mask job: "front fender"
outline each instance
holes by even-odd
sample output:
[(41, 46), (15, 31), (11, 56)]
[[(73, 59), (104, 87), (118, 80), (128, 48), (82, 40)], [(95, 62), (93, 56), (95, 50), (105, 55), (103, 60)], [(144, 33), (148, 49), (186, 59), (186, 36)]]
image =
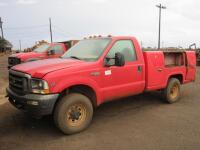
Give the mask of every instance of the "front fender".
[(67, 78), (63, 80), (62, 79), (55, 81), (56, 80), (48, 81), (50, 88), (50, 92), (53, 93), (60, 93), (64, 90), (72, 86), (79, 85), (84, 85), (88, 86), (94, 90), (97, 98), (97, 104), (99, 104), (99, 103), (102, 98), (100, 92), (100, 88), (95, 80), (91, 79), (92, 78), (82, 77), (78, 76), (77, 78), (76, 76), (74, 77)]

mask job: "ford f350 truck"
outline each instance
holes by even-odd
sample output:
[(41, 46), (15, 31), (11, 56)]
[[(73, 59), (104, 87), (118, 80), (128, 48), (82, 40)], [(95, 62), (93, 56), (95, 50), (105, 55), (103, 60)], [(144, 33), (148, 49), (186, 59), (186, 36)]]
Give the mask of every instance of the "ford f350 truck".
[(67, 50), (78, 42), (78, 40), (71, 40), (69, 41), (61, 42), (46, 44), (48, 43), (40, 45), (39, 47), (35, 49), (31, 52), (24, 53), (20, 53), (12, 54), (12, 55), (8, 57), (8, 68), (9, 70), (12, 66), (26, 62), (39, 60), (44, 59), (53, 58), (57, 58), (63, 55)]
[(142, 51), (136, 38), (132, 37), (121, 36), (119, 37), (101, 37), (83, 40), (68, 50), (62, 57), (51, 60), (42, 60), (16, 65), (9, 70), (9, 86), (7, 89), (7, 95), (11, 103), (16, 107), (36, 116), (41, 116), (53, 114), (54, 120), (57, 127), (66, 134), (71, 134), (79, 132), (87, 128), (91, 122), (95, 108), (104, 102), (142, 93), (146, 91), (150, 91), (161, 90), (164, 98), (166, 102), (171, 103), (178, 101), (180, 94), (181, 85), (195, 80), (196, 66), (196, 59), (194, 51)]

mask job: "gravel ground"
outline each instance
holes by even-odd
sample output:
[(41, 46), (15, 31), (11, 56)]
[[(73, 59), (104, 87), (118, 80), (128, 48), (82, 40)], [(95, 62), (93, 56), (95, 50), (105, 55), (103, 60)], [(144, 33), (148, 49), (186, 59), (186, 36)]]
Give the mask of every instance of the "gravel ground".
[(181, 100), (174, 104), (166, 104), (161, 101), (159, 93), (148, 93), (121, 99), (117, 101), (108, 103), (102, 105), (96, 110), (92, 124), (86, 131), (70, 136), (63, 135), (54, 125), (51, 117), (46, 117), (39, 120), (32, 119), (10, 105), (4, 97), (7, 84), (7, 74), (6, 63), (7, 59), (5, 55), (4, 57), (0, 57), (0, 108), (0, 150), (42, 150), (46, 149), (53, 150), (60, 150), (64, 149), (73, 150), (108, 150), (126, 150), (124, 149), (131, 150), (131, 149), (140, 150), (200, 150), (200, 144), (200, 77), (199, 79), (200, 68), (198, 68), (197, 79), (195, 83), (192, 83), (182, 86)]

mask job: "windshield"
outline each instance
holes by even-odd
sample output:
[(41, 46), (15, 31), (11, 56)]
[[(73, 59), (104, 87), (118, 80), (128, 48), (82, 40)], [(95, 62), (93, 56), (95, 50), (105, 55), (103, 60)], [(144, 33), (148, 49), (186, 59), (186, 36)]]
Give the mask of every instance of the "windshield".
[(68, 50), (62, 57), (63, 58), (70, 58), (82, 60), (89, 61), (96, 61), (101, 55), (108, 44), (110, 40), (111, 39), (107, 38), (105, 39), (93, 39), (83, 40), (79, 42)]
[(41, 53), (47, 51), (48, 47), (49, 49), (49, 44), (44, 44), (38, 47), (39, 48), (34, 49), (34, 53), (35, 52)]

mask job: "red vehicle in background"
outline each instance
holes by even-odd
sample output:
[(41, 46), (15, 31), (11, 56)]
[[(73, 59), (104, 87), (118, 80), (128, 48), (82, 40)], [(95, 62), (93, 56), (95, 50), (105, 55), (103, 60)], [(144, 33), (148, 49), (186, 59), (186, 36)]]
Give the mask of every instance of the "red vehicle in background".
[(57, 58), (63, 55), (67, 50), (78, 42), (77, 40), (72, 40), (68, 41), (55, 43), (49, 43), (51, 44), (46, 43), (41, 45), (37, 48), (32, 51), (33, 52), (20, 53), (12, 54), (12, 55), (8, 57), (8, 68), (10, 69), (12, 66), (26, 62), (39, 60), (44, 59), (53, 58)]
[(171, 103), (177, 102), (180, 97), (180, 93), (181, 85), (195, 80), (196, 68), (196, 59), (194, 51), (142, 51), (137, 40), (133, 37), (122, 36), (120, 37), (101, 37), (82, 40), (72, 47), (60, 58), (36, 61), (23, 64), (12, 67), (9, 71), (9, 86), (7, 89), (7, 94), (10, 102), (19, 109), (24, 110), (32, 115), (41, 116), (52, 114), (56, 125), (60, 130), (66, 134), (71, 134), (79, 132), (87, 128), (91, 122), (95, 108), (104, 102), (113, 100), (132, 95), (140, 94), (146, 91), (153, 91), (158, 90), (162, 91), (163, 98), (166, 102)]

